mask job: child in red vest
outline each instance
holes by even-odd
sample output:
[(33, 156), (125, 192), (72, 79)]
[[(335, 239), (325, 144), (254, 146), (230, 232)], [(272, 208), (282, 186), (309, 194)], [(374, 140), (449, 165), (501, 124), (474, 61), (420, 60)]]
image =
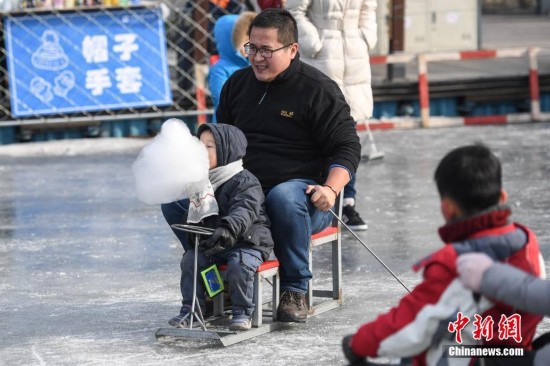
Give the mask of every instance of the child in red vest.
[(439, 164), (434, 175), (441, 201), (441, 210), (447, 224), (438, 230), (445, 246), (422, 260), (414, 266), (414, 270), (423, 270), (423, 280), (410, 294), (401, 299), (399, 304), (373, 321), (362, 325), (356, 333), (343, 338), (343, 348), (346, 358), (353, 363), (361, 362), (366, 357), (391, 357), (412, 358), (413, 365), (468, 364), (473, 360), (467, 358), (446, 359), (449, 346), (466, 345), (480, 345), (518, 347), (529, 349), (538, 324), (543, 317), (515, 309), (508, 305), (478, 296), (463, 286), (457, 275), (456, 258), (462, 254), (476, 252), (485, 253), (496, 261), (506, 262), (536, 276), (545, 275), (537, 239), (533, 232), (525, 226), (509, 221), (511, 210), (506, 204), (508, 194), (502, 189), (500, 161), (488, 148), (480, 144), (456, 148), (448, 153)]

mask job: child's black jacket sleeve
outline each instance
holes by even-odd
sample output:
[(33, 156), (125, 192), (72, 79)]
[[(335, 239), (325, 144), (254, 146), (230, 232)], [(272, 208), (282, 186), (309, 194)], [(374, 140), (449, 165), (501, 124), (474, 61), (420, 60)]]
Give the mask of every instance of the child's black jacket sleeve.
[(235, 247), (252, 247), (262, 252), (264, 259), (267, 259), (273, 247), (273, 241), (270, 230), (270, 222), (265, 211), (264, 202), (265, 198), (260, 184), (256, 177), (246, 170), (244, 170), (237, 174), (219, 188), (215, 193), (219, 208), (219, 224), (228, 228), (234, 233), (237, 238), (237, 242)]

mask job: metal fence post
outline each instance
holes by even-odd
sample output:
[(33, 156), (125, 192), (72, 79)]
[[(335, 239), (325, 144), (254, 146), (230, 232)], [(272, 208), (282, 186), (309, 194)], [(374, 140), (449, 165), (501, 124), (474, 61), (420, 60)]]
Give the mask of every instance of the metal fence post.
[(418, 82), (419, 100), (421, 119), (421, 123), (422, 127), (429, 127), (430, 109), (429, 102), (429, 91), (427, 75), (427, 62), (425, 54), (418, 54)]
[(531, 47), (528, 51), (529, 65), (529, 84), (530, 96), (531, 112), (531, 116), (534, 121), (539, 121), (541, 117), (540, 104), (540, 97), (539, 84), (537, 55), (540, 49), (535, 47)]

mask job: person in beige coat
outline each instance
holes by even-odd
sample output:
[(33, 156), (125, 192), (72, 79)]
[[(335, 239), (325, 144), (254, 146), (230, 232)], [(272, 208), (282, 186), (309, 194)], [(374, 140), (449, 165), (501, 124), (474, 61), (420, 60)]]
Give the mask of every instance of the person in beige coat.
[[(377, 41), (376, 0), (286, 0), (286, 8), (295, 18), (298, 26), (300, 51), (302, 60), (318, 69), (335, 81), (340, 87), (351, 109), (351, 114), (356, 122), (364, 121), (372, 116), (373, 106), (373, 100), (371, 84), (371, 70), (369, 60), (369, 50), (373, 49)], [(355, 208), (355, 176), (344, 189), (344, 220), (349, 227), (356, 230), (366, 230), (367, 226), (361, 218)]]

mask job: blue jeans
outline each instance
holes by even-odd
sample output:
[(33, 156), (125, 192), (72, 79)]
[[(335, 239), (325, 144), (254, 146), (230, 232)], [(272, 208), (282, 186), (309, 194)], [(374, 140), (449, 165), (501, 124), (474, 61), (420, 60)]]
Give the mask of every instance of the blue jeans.
[[(187, 199), (161, 205), (161, 209), (165, 219), (169, 225), (178, 224), (185, 224), (187, 221), (187, 215), (189, 204), (189, 200)], [(188, 236), (186, 232), (180, 230), (176, 230), (172, 228), (172, 230), (176, 236), (179, 240), (183, 247), (184, 251), (187, 251), (193, 249), (193, 243), (188, 243)]]
[(350, 181), (345, 185), (343, 192), (344, 192), (344, 198), (355, 198), (356, 194), (355, 184), (356, 182), (356, 173), (352, 173)]
[(312, 277), (309, 267), (309, 244), (311, 235), (321, 231), (331, 223), (332, 215), (329, 211), (325, 212), (316, 209), (305, 192), (307, 185), (317, 184), (311, 180), (295, 179), (280, 184), (265, 192), (267, 212), (271, 222), (271, 231), (275, 243), (274, 252), (280, 263), (280, 278), (282, 291), (294, 291), (306, 294), (308, 282)]
[[(197, 259), (197, 299), (202, 309), (205, 309), (205, 290), (203, 282), (199, 272), (213, 263), (227, 263), (226, 278), (229, 285), (231, 299), (233, 308), (243, 308), (248, 316), (253, 313), (255, 306), (253, 302), (254, 276), (256, 270), (263, 262), (261, 253), (257, 250), (245, 248), (238, 248), (230, 251), (230, 252), (208, 257), (199, 252)], [(193, 275), (195, 250), (191, 249), (184, 252), (180, 265), (181, 267), (181, 273), (180, 288), (182, 296), (182, 305), (191, 305), (193, 293)]]

